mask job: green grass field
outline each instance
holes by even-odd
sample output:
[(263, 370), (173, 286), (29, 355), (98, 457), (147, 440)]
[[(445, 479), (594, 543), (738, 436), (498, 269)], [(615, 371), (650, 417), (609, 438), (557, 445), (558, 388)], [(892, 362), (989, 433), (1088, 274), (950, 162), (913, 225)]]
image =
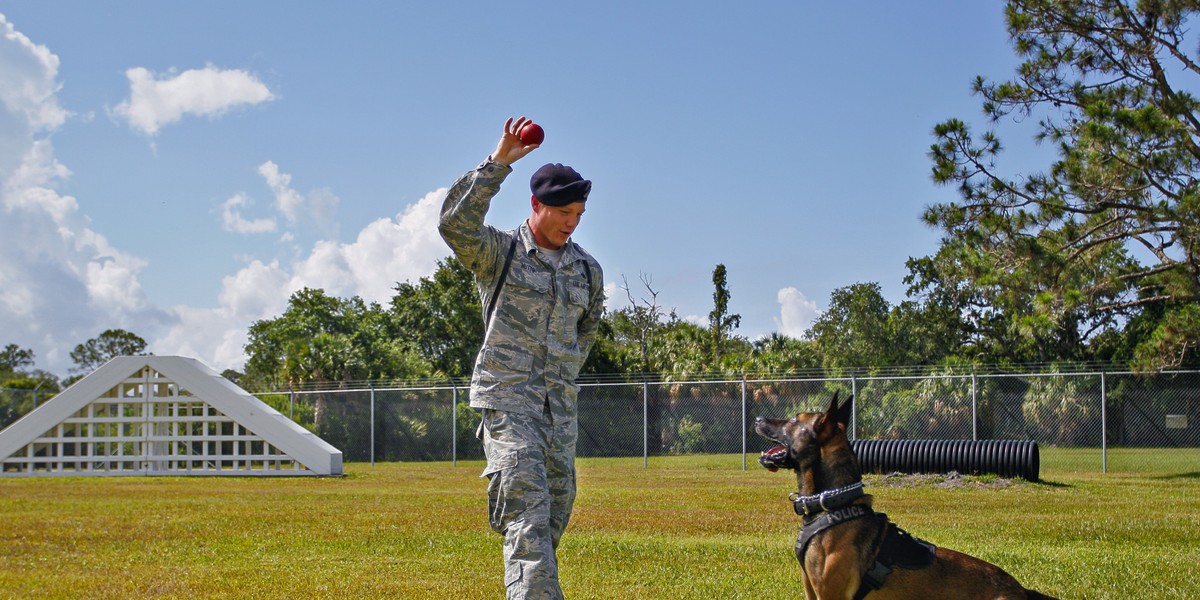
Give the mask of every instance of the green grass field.
[[(0, 598), (385, 598), (458, 599), (503, 597), (499, 537), (487, 527), (481, 462), (350, 464), (341, 478), (58, 478), (0, 479)], [(879, 509), (916, 536), (996, 562), (1030, 587), (1064, 598), (1200, 598), (1195, 566), (1200, 562), (1200, 470), (1098, 474), (1098, 456), (1043, 451), (1042, 483), (999, 484), (992, 478), (973, 479), (953, 489), (927, 481), (909, 487), (892, 487), (893, 478), (871, 477), (867, 483)], [(641, 459), (580, 459), (577, 510), (559, 552), (565, 593), (571, 599), (801, 598), (800, 573), (792, 548), (799, 522), (786, 498), (796, 481), (788, 474), (741, 468), (741, 456), (654, 458), (645, 469)]]

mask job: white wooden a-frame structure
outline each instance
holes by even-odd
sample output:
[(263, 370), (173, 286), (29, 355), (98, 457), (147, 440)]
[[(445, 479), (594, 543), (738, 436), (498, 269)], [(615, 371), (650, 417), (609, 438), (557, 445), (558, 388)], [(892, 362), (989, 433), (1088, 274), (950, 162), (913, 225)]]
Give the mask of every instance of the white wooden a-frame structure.
[(0, 432), (0, 476), (109, 475), (342, 475), (342, 452), (194, 359), (169, 356), (127, 356), (114, 359)]

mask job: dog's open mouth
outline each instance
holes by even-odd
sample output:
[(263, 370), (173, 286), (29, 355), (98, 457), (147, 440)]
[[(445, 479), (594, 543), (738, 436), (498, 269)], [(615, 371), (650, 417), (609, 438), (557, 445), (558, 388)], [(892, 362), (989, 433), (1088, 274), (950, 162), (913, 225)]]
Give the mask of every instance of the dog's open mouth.
[(758, 460), (762, 466), (773, 472), (777, 471), (781, 468), (792, 468), (795, 466), (793, 462), (789, 460), (788, 449), (782, 445), (778, 445), (762, 452)]

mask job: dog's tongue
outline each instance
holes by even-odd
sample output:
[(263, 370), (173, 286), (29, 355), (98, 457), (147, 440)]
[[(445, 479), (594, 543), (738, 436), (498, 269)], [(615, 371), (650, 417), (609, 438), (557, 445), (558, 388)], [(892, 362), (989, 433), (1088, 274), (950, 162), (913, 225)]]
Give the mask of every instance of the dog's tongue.
[(771, 472), (777, 472), (779, 468), (774, 463), (786, 457), (787, 449), (784, 445), (778, 445), (768, 450), (762, 452), (760, 459), (760, 463)]

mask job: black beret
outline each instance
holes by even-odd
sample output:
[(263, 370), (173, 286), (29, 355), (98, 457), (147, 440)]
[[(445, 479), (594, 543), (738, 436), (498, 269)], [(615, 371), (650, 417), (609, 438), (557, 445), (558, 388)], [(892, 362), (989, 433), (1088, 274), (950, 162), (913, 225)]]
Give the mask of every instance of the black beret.
[(582, 202), (586, 201), (591, 188), (591, 181), (585, 179), (571, 167), (556, 163), (551, 163), (543, 166), (536, 171), (531, 179), (530, 185), (533, 195), (540, 203), (551, 206), (563, 206), (576, 202)]

